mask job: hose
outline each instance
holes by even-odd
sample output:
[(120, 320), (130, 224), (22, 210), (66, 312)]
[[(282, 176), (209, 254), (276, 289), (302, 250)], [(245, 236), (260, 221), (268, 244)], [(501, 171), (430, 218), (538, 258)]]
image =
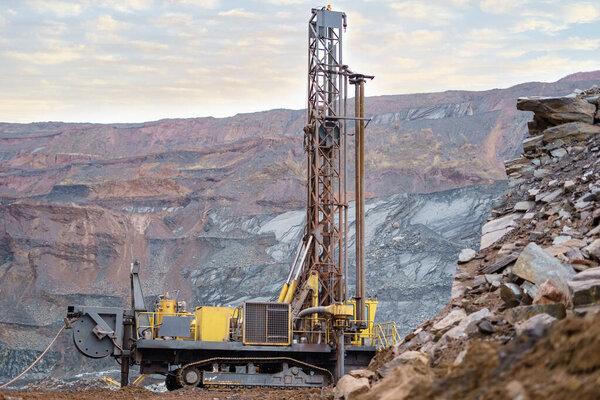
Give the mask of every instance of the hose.
[(8, 382), (0, 386), (0, 389), (3, 389), (10, 385), (16, 381), (24, 375), (39, 362), (52, 346), (58, 338), (61, 333), (65, 329), (66, 325), (61, 328), (52, 341), (48, 346), (32, 364), (28, 367), (20, 374), (19, 375)]
[(311, 307), (303, 310), (298, 314), (297, 318), (300, 318), (311, 314), (320, 313), (327, 313), (328, 311), (326, 307), (324, 306), (319, 306), (315, 307)]

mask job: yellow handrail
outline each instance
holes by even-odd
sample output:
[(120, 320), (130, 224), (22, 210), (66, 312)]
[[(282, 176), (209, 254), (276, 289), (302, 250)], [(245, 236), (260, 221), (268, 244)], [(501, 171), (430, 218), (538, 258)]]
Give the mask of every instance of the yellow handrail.
[(376, 348), (379, 349), (390, 347), (395, 345), (399, 343), (401, 338), (398, 332), (397, 327), (395, 322), (388, 322), (375, 325), (373, 333)]

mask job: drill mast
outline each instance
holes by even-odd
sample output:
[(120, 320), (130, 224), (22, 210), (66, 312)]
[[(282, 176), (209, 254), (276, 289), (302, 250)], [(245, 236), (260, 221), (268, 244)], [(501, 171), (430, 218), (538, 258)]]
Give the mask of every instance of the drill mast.
[(346, 233), (347, 222), (346, 173), (346, 133), (345, 129), (346, 97), (346, 68), (342, 62), (342, 30), (346, 24), (346, 17), (344, 13), (321, 9), (313, 9), (309, 25), (308, 50), (308, 121), (304, 131), (304, 147), (307, 154), (307, 214), (305, 244), (312, 237), (307, 259), (300, 279), (299, 286), (307, 280), (311, 271), (317, 271), (320, 285), (319, 305), (328, 305), (345, 300), (344, 271), (347, 243)]

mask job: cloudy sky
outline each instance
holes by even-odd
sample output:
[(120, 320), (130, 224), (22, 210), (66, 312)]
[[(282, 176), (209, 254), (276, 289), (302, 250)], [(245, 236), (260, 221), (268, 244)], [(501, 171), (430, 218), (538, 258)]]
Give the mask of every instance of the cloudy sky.
[[(0, 121), (13, 122), (48, 121), (135, 122), (177, 117), (218, 116), (276, 108), (303, 108), (306, 100), (306, 26), (311, 7), (322, 5), (296, 0), (82, 0), (78, 1), (0, 0)], [(396, 94), (463, 89), (477, 90), (508, 86), (530, 80), (553, 81), (573, 72), (600, 69), (600, 2), (545, 0), (453, 0), (397, 1), (354, 0), (332, 2), (333, 9), (347, 12), (349, 24), (345, 39), (345, 62), (354, 70), (377, 76), (367, 87), (367, 95)]]

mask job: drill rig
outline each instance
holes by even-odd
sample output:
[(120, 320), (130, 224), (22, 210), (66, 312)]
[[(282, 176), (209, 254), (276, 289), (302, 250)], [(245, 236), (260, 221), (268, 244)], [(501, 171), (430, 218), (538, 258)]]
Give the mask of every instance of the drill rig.
[[(366, 366), (379, 348), (394, 344), (399, 337), (394, 323), (374, 325), (377, 300), (365, 298), (364, 234), (364, 129), (369, 120), (364, 116), (364, 81), (374, 77), (353, 73), (342, 62), (342, 34), (346, 27), (346, 15), (328, 8), (312, 9), (308, 27), (308, 120), (304, 130), (304, 147), (307, 154), (307, 209), (305, 230), (288, 276), (276, 301), (264, 302), (247, 302), (237, 307), (200, 306), (188, 311), (185, 304), (166, 295), (159, 296), (151, 311), (146, 305), (139, 276), (140, 264), (136, 259), (131, 266), (131, 308), (79, 306), (68, 306), (67, 318), (72, 322), (74, 344), (81, 353), (92, 358), (114, 357), (121, 363), (121, 386), (129, 384), (129, 366), (138, 365), (141, 374), (163, 374), (169, 391), (188, 386), (217, 387), (265, 387), (288, 388), (329, 386), (349, 370)], [(348, 240), (347, 155), (349, 145), (348, 122), (354, 122), (356, 226), (356, 291), (353, 299), (348, 298), (347, 276)], [(354, 116), (347, 116), (348, 83), (355, 86)]]

